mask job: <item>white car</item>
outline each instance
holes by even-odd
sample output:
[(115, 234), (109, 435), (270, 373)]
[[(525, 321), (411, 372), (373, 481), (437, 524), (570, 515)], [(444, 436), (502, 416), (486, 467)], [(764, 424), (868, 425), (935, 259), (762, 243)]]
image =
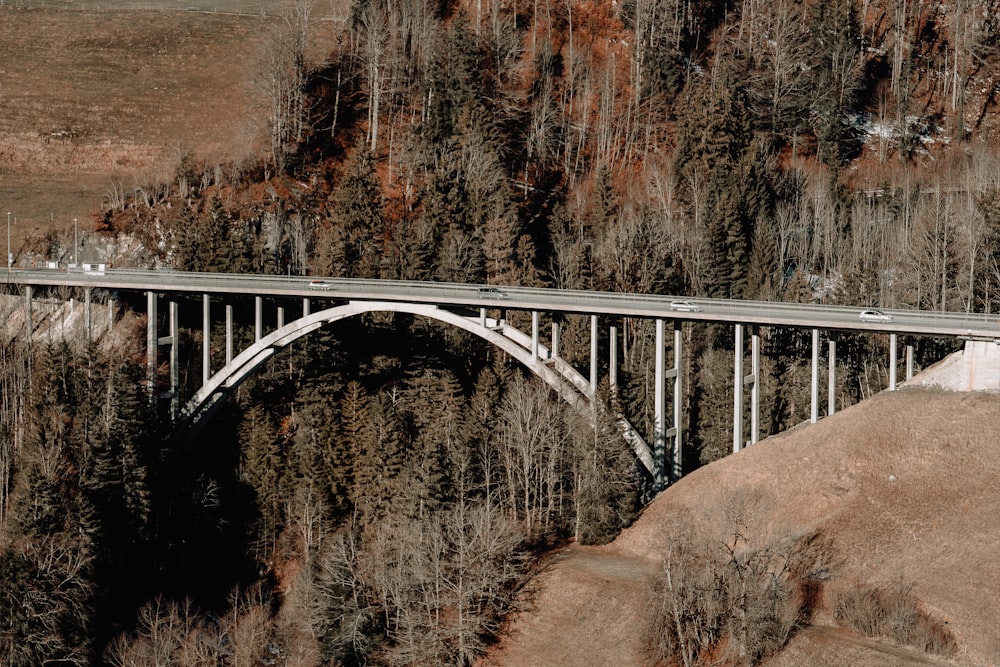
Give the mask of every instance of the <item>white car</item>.
[(883, 312), (879, 310), (865, 310), (858, 315), (859, 319), (864, 322), (873, 322), (882, 323), (891, 322), (893, 319), (892, 315)]
[(699, 305), (689, 300), (673, 300), (670, 304), (670, 310), (686, 312), (699, 312), (703, 309)]
[(321, 280), (313, 280), (309, 282), (309, 289), (316, 290), (326, 290), (333, 289), (333, 285), (327, 281)]

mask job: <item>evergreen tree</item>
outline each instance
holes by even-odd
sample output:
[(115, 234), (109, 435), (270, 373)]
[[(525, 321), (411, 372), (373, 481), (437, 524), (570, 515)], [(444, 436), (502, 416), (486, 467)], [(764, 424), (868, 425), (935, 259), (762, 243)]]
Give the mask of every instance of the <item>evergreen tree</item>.
[(356, 468), (359, 463), (357, 458), (369, 445), (374, 439), (371, 411), (371, 400), (360, 383), (353, 381), (348, 383), (340, 402), (341, 426), (341, 433), (331, 452), (330, 468), (335, 477), (338, 493), (338, 498), (348, 509), (353, 508), (356, 502)]
[(273, 531), (279, 526), (284, 496), (282, 481), (284, 477), (284, 462), (275, 426), (271, 421), (264, 407), (259, 403), (251, 406), (242, 416), (240, 427), (240, 441), (242, 445), (241, 477), (255, 492), (257, 506), (262, 516), (265, 528)]
[(770, 175), (767, 166), (769, 162), (761, 144), (756, 141), (746, 147), (729, 170), (714, 172), (710, 186), (707, 210), (710, 251), (708, 271), (705, 282), (710, 296), (721, 298), (744, 298), (747, 289), (755, 222), (771, 213), (773, 199)]
[(426, 370), (418, 376), (410, 380), (404, 393), (404, 399), (413, 425), (414, 435), (412, 458), (412, 474), (409, 501), (421, 518), (440, 509), (454, 499), (453, 483), (451, 478), (449, 460), (453, 450), (468, 448), (465, 441), (464, 408), (460, 386), (453, 374), (447, 371)]
[(675, 152), (675, 171), (681, 174), (689, 165), (706, 176), (710, 176), (717, 171), (724, 172), (731, 170), (740, 160), (747, 149), (753, 136), (746, 90), (737, 73), (722, 65), (717, 65), (718, 71), (712, 75), (690, 81), (683, 95), (684, 103), (679, 106), (677, 148)]
[(245, 271), (251, 266), (254, 241), (251, 228), (235, 219), (218, 198), (213, 197), (204, 212), (199, 215), (192, 206), (183, 205), (179, 219), (175, 224), (180, 230), (175, 249), (176, 255), (175, 265), (179, 270), (205, 272), (229, 272), (236, 273)]
[(589, 223), (580, 230), (581, 235), (587, 236), (602, 231), (608, 226), (616, 223), (620, 212), (621, 206), (615, 191), (611, 173), (606, 164), (602, 163), (597, 169), (592, 193), (590, 199), (590, 212), (585, 220)]
[(833, 0), (829, 2), (818, 2), (813, 5), (813, 16), (810, 24), (814, 79), (811, 118), (813, 129), (817, 139), (817, 154), (820, 159), (831, 166), (838, 166), (860, 150), (860, 138), (853, 134), (847, 118), (854, 110), (857, 95), (862, 85), (861, 29), (854, 0)]
[(439, 165), (430, 176), (423, 189), (421, 216), (426, 224), (436, 229), (436, 236), (440, 239), (436, 261), (436, 279), (449, 282), (484, 282), (484, 261), (481, 231), (475, 228), (469, 216), (470, 202), (460, 148), (456, 148), (443, 154)]
[(518, 284), (522, 264), (533, 257), (523, 258), (518, 255), (521, 227), (515, 204), (509, 192), (508, 180), (491, 129), (493, 122), (482, 107), (472, 106), (460, 117), (458, 141), (461, 148), (463, 165), (460, 175), (466, 197), (463, 214), (473, 238), (483, 238), (482, 250), (486, 281), (491, 284), (505, 285)]
[(595, 404), (595, 423), (591, 424), (581, 419), (576, 421), (570, 436), (574, 455), (574, 481), (575, 529), (576, 539), (582, 544), (604, 544), (615, 538), (620, 531), (632, 521), (639, 506), (639, 498), (636, 482), (635, 457), (624, 442), (614, 419), (603, 400), (597, 400)]
[[(461, 113), (485, 98), (485, 82), (482, 76), (484, 57), (464, 12), (460, 12), (441, 41), (434, 56), (434, 65), (427, 69), (426, 94), (427, 104), (426, 119), (417, 129), (416, 134), (426, 152), (431, 155), (436, 155), (439, 147), (455, 134)], [(437, 161), (432, 159), (429, 163), (433, 164)]]
[(385, 259), (387, 263), (384, 277), (391, 279), (427, 281), (431, 279), (435, 272), (436, 255), (439, 243), (439, 231), (429, 216), (423, 216), (408, 210), (394, 221), (394, 228), (387, 247)]
[(796, 269), (785, 287), (783, 300), (787, 302), (796, 303), (815, 303), (815, 295), (807, 274), (800, 269)]
[(362, 140), (355, 147), (341, 182), (336, 190), (331, 203), (330, 229), (325, 243), (323, 263), (324, 272), (333, 276), (376, 278), (381, 276), (382, 262), (386, 241), (385, 213), (381, 185), (376, 174), (374, 156)]
[(294, 432), (289, 442), (286, 457), (286, 473), (282, 481), (286, 497), (295, 496), (303, 488), (324, 490), (322, 501), (328, 507), (338, 495), (337, 480), (333, 478), (327, 467), (333, 442), (339, 438), (336, 429), (339, 419), (335, 405), (328, 393), (316, 386), (309, 386), (299, 393), (299, 405), (294, 418)]
[(406, 431), (402, 419), (395, 406), (385, 395), (381, 394), (372, 403), (369, 411), (371, 427), (363, 440), (351, 443), (357, 448), (354, 455), (354, 486), (352, 494), (357, 525), (361, 527), (374, 525), (387, 516), (394, 508), (394, 500), (404, 494), (407, 481), (401, 474), (405, 463), (405, 457), (409, 450)]
[(767, 218), (758, 218), (754, 224), (753, 239), (747, 273), (747, 287), (745, 295), (750, 299), (767, 300), (777, 299), (780, 295), (781, 273), (778, 264), (778, 257), (777, 240)]
[(695, 173), (687, 181), (708, 182), (704, 217), (708, 242), (708, 262), (703, 282), (708, 296), (724, 298), (742, 298), (747, 288), (747, 275), (753, 244), (754, 223), (762, 216), (769, 215), (773, 206), (773, 189), (770, 171), (773, 167), (762, 143), (754, 140), (750, 125), (747, 94), (736, 73), (720, 65), (713, 78), (690, 83), (686, 93), (691, 106), (680, 113), (678, 147), (674, 155), (677, 172)]

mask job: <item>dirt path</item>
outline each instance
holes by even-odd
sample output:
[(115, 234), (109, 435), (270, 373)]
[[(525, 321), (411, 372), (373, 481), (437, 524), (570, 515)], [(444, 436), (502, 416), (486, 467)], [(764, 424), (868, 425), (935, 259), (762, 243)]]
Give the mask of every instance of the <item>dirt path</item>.
[(525, 610), (514, 619), (501, 645), (479, 664), (492, 667), (537, 665), (560, 666), (642, 665), (644, 661), (643, 632), (648, 598), (657, 569), (656, 563), (624, 554), (610, 547), (588, 547), (570, 546), (560, 551), (553, 559), (550, 565), (536, 580), (533, 590), (528, 592)]
[(801, 631), (780, 654), (776, 655), (767, 662), (767, 667), (797, 667), (803, 664), (842, 664), (854, 667), (900, 667), (919, 666), (950, 667), (956, 663), (937, 658), (914, 649), (902, 647), (878, 640), (857, 635), (842, 629), (826, 626), (812, 626)]

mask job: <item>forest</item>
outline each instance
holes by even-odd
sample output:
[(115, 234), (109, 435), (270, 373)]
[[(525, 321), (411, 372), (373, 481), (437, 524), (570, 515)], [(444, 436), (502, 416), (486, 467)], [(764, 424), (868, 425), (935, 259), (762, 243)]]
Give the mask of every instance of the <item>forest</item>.
[[(321, 60), (308, 58), (313, 7), (301, 1), (271, 25), (252, 89), (263, 147), (256, 159), (209, 164), (183, 156), (171, 181), (110, 192), (94, 221), (117, 267), (420, 280), (995, 313), (1000, 285), (1000, 168), (995, 97), (1000, 84), (1000, 1), (744, 0), (356, 0)], [(0, 606), (12, 611), (0, 628), (0, 663), (14, 665), (472, 664), (499, 635), (549, 548), (570, 541), (604, 544), (631, 522), (652, 491), (614, 425), (619, 413), (650, 434), (653, 323), (624, 317), (618, 388), (605, 387), (594, 423), (574, 413), (504, 356), (466, 334), (398, 313), (336, 324), (282, 353), (242, 387), (196, 442), (176, 442), (162, 402), (147, 395), (141, 346), (142, 324), (100, 342), (3, 340), (0, 349)], [(732, 332), (712, 325), (686, 325), (683, 406), (687, 471), (728, 454), (730, 441)], [(809, 418), (809, 332), (764, 329), (762, 433), (776, 433)], [(847, 406), (887, 386), (886, 339), (843, 333), (838, 340), (837, 403)], [(569, 315), (562, 324), (561, 353), (570, 363), (587, 364), (590, 322)], [(919, 365), (939, 360), (954, 343), (915, 338)], [(190, 395), (201, 380), (199, 367), (182, 369), (182, 391)], [(187, 332), (181, 345), (200, 347), (199, 333)], [(53, 255), (61, 241), (52, 238), (38, 256)]]

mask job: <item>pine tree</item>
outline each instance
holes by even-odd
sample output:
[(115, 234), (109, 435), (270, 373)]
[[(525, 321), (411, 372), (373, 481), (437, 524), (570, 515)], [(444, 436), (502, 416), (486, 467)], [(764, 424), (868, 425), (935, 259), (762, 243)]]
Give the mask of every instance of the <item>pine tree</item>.
[(485, 85), (482, 75), (484, 57), (464, 12), (460, 11), (434, 53), (434, 64), (426, 70), (427, 78), (425, 83), (427, 104), (426, 119), (417, 129), (417, 135), (425, 149), (431, 154), (436, 154), (436, 148), (455, 134), (459, 119), (463, 111), (484, 99)]
[(345, 173), (334, 194), (331, 204), (330, 232), (325, 250), (324, 272), (334, 276), (377, 278), (381, 275), (381, 260), (386, 244), (385, 212), (381, 186), (376, 173), (374, 156), (363, 141), (358, 142), (347, 164)]
[(466, 448), (465, 438), (464, 409), (459, 383), (451, 372), (427, 370), (408, 382), (404, 395), (405, 405), (413, 424), (414, 436), (412, 458), (411, 502), (416, 513), (422, 517), (441, 509), (453, 499), (453, 487), (449, 463), (452, 451)]
[(575, 420), (570, 438), (573, 449), (575, 524), (576, 539), (582, 544), (602, 544), (610, 541), (634, 519), (639, 505), (639, 498), (636, 482), (635, 458), (622, 439), (614, 419), (603, 400), (595, 401), (596, 413), (595, 423), (591, 424), (586, 420)]
[(592, 193), (590, 199), (590, 209), (589, 214), (585, 219), (588, 224), (580, 229), (580, 235), (586, 236), (603, 231), (607, 226), (616, 224), (621, 207), (615, 190), (610, 169), (603, 162), (597, 169)]
[(401, 475), (408, 451), (407, 432), (395, 405), (384, 395), (380, 394), (372, 403), (369, 411), (371, 427), (368, 438), (352, 444), (358, 448), (354, 455), (354, 486), (352, 494), (357, 525), (361, 527), (375, 525), (396, 509), (393, 500), (405, 494), (407, 480)]
[(829, 2), (821, 2), (813, 4), (813, 16), (810, 25), (813, 59), (812, 69), (814, 73), (813, 98), (811, 113), (813, 129), (817, 139), (817, 154), (820, 159), (831, 166), (838, 166), (860, 149), (859, 138), (853, 135), (846, 118), (854, 109), (857, 95), (862, 83), (861, 31), (854, 0), (834, 0)]
[(684, 93), (684, 103), (679, 106), (677, 148), (675, 152), (675, 170), (680, 174), (689, 165), (707, 177), (717, 172), (724, 173), (731, 170), (740, 160), (750, 144), (753, 135), (750, 121), (749, 104), (745, 88), (739, 79), (738, 73), (718, 64), (720, 70), (709, 77), (691, 80)]
[(785, 287), (783, 300), (788, 302), (797, 303), (811, 303), (815, 302), (815, 295), (807, 275), (800, 269), (796, 269)]
[(440, 242), (435, 262), (436, 271), (435, 278), (446, 282), (484, 282), (484, 261), (481, 231), (473, 226), (469, 215), (470, 203), (460, 149), (456, 149), (443, 154), (440, 163), (425, 184), (422, 194), (422, 208), (421, 215), (425, 224), (433, 227)]
[(770, 174), (770, 162), (761, 142), (753, 141), (739, 154), (738, 159), (725, 171), (715, 171), (709, 189), (707, 212), (710, 249), (709, 266), (705, 282), (711, 296), (723, 298), (744, 298), (747, 289), (753, 243), (753, 231), (757, 220), (770, 215), (773, 207), (773, 191)]
[(281, 482), (284, 477), (284, 463), (275, 427), (263, 406), (255, 403), (243, 414), (240, 426), (240, 440), (242, 448), (241, 476), (254, 490), (259, 508), (265, 524), (273, 529), (279, 525), (284, 494)]
[(747, 288), (745, 294), (747, 298), (761, 300), (769, 300), (776, 299), (779, 295), (779, 288), (781, 277), (777, 254), (777, 241), (767, 218), (758, 218), (754, 225), (753, 238), (747, 274)]
[(186, 271), (213, 272), (239, 272), (247, 270), (252, 262), (254, 241), (249, 227), (234, 218), (217, 197), (213, 197), (204, 212), (200, 214), (191, 206), (183, 205), (179, 220), (174, 224), (181, 229), (175, 247), (177, 268)]

